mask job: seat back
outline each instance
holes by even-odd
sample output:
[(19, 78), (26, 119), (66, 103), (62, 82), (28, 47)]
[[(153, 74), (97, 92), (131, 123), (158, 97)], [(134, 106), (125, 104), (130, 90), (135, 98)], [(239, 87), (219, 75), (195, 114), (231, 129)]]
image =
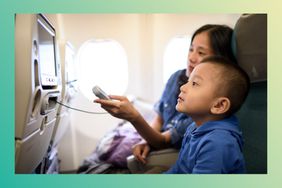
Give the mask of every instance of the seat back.
[(251, 85), (249, 94), (245, 102), (237, 114), (243, 134), (244, 140), (244, 147), (243, 151), (246, 162), (247, 173), (258, 174), (263, 173), (267, 173), (267, 14), (243, 14), (239, 19), (234, 27), (233, 46), (238, 63), (248, 74), (251, 80)]

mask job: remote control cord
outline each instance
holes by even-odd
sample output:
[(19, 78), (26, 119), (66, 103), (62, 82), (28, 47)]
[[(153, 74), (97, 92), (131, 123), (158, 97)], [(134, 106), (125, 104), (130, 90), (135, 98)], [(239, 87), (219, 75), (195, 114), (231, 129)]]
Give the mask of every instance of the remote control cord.
[(87, 111), (72, 107), (57, 101), (55, 102), (58, 103), (60, 105), (70, 109), (73, 110), (85, 113), (92, 114), (108, 114), (108, 112), (97, 112)]

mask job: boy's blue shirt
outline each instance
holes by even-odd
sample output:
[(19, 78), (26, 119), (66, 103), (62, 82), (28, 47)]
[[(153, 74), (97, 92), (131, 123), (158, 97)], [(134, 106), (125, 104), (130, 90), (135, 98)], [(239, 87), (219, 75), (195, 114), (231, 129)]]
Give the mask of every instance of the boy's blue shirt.
[(238, 122), (237, 118), (234, 115), (230, 117), (219, 121), (210, 121), (205, 123), (197, 128), (195, 123), (188, 127), (185, 134), (182, 144), (178, 159), (175, 165), (165, 173), (170, 174), (181, 174), (188, 173), (205, 174), (238, 173), (245, 173), (245, 165), (244, 158), (242, 152), (243, 142), (242, 135), (239, 129)]

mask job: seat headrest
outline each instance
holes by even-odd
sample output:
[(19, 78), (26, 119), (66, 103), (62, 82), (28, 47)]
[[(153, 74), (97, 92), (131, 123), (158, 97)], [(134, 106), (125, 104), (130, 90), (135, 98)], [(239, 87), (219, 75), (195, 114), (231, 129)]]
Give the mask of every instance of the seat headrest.
[(238, 63), (248, 74), (250, 78), (251, 82), (267, 81), (267, 14), (243, 14), (238, 20), (234, 27), (233, 40), (232, 42), (233, 46), (233, 50)]

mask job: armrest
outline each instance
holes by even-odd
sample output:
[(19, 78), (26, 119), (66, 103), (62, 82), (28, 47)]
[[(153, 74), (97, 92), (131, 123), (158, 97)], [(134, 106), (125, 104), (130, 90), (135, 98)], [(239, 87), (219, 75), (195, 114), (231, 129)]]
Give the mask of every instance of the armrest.
[(127, 157), (127, 165), (131, 173), (143, 173), (155, 167), (161, 167), (164, 169), (169, 169), (176, 161), (178, 157), (179, 150), (178, 150), (171, 148), (167, 148), (169, 149), (165, 149), (151, 152), (150, 153), (147, 158), (147, 163), (145, 164), (140, 163), (140, 162), (135, 159), (134, 155)]

